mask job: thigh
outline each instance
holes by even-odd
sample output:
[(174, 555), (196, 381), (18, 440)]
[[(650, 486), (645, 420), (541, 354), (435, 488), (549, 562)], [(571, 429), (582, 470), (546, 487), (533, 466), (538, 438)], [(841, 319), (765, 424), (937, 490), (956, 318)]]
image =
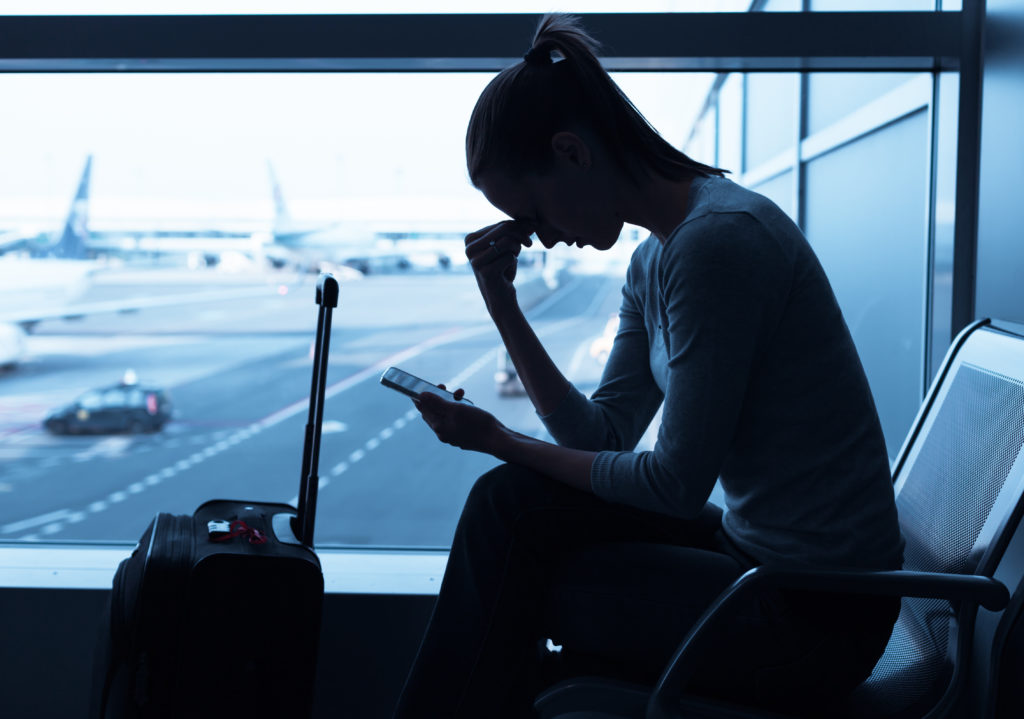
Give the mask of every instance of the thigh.
[(558, 555), (601, 542), (649, 542), (709, 548), (717, 547), (716, 535), (721, 526), (721, 509), (709, 503), (697, 517), (680, 518), (608, 502), (592, 494), (575, 489), (518, 465), (506, 464), (499, 466), (480, 477), (467, 498), (456, 534), (456, 542), (464, 534), (484, 535), (501, 541), (532, 545), (547, 556)]

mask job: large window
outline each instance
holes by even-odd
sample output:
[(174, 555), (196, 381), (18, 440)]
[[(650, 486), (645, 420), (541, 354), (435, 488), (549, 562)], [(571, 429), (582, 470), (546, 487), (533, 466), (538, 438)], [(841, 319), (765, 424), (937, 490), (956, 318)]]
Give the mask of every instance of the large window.
[[(298, 483), (314, 320), (313, 286), (318, 269), (332, 269), (341, 279), (342, 295), (334, 326), (322, 455), (317, 540), (322, 545), (445, 547), (466, 493), (476, 477), (497, 462), (490, 457), (460, 451), (437, 442), (408, 400), (376, 383), (382, 370), (393, 363), (432, 381), (465, 387), (469, 397), (518, 431), (544, 437), (543, 428), (517, 383), (507, 378), (503, 352), (462, 254), (464, 234), (502, 218), (466, 180), (463, 144), (468, 113), (490, 74), (172, 74), (8, 75), (0, 77), (3, 97), (34, 112), (7, 117), (0, 149), (1, 272), (22, 275), (17, 291), (5, 291), (0, 318), (10, 326), (28, 328), (24, 351), (0, 377), (0, 541), (134, 541), (156, 511), (187, 513), (212, 496), (293, 502)], [(583, 390), (594, 388), (601, 369), (600, 341), (618, 305), (624, 265), (640, 234), (628, 227), (613, 253), (525, 251), (518, 281), (520, 297), (557, 362)], [(654, 73), (617, 76), (629, 95), (671, 142), (682, 145), (714, 76)]]

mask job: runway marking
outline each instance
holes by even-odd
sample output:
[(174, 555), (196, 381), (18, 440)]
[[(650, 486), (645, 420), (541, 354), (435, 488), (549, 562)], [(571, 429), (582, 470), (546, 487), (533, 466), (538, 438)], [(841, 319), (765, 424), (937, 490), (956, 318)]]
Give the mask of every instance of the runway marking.
[(66, 509), (62, 509), (50, 513), (8, 524), (0, 528), (0, 533), (8, 534), (21, 531), (50, 523), (65, 518), (71, 514), (70, 510)]
[[(44, 534), (56, 534), (67, 523), (84, 521), (87, 512), (95, 514), (105, 511), (110, 505), (125, 501), (130, 494), (140, 494), (148, 486), (155, 486), (237, 444), (248, 439), (298, 413), (308, 409), (308, 398), (303, 398), (224, 438), (225, 430), (210, 437), (220, 441), (130, 485), (125, 490), (112, 492), (106, 499), (90, 503), (85, 511), (72, 512), (66, 509), (0, 527), (0, 533), (13, 533), (40, 526)], [(387, 367), (421, 354), (432, 348), (494, 330), (489, 324), (464, 329), (453, 328), (387, 357), (328, 387), (324, 398), (333, 396), (377, 374)], [(338, 476), (379, 446), (420, 414), (412, 408), (379, 433), (379, 437), (368, 440), (364, 449), (357, 449), (350, 454), (347, 462), (341, 462), (331, 470), (332, 476)], [(83, 462), (96, 455), (119, 456), (133, 441), (129, 438), (109, 438), (72, 457), (74, 461)], [(455, 386), (476, 372), (501, 349), (501, 345), (488, 351), (451, 380), (447, 385)], [(344, 423), (334, 421), (327, 423), (327, 433), (348, 430)], [(181, 445), (185, 438), (176, 438), (166, 442), (163, 447), (171, 450)], [(570, 319), (547, 328), (546, 334), (576, 320)], [(20, 541), (38, 541), (38, 535), (30, 534), (19, 537)], [(327, 487), (330, 478), (320, 478), (319, 487)], [(189, 438), (192, 443), (198, 444), (201, 438)]]

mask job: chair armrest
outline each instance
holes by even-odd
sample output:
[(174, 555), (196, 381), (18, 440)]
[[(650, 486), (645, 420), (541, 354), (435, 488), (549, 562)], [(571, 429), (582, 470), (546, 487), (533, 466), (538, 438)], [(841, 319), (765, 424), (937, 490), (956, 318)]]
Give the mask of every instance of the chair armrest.
[(935, 598), (975, 603), (994, 611), (1002, 610), (1009, 603), (1009, 593), (1005, 585), (991, 577), (900, 570), (886, 571), (805, 570), (771, 568), (760, 566), (748, 571), (736, 580), (712, 603), (682, 641), (651, 696), (647, 719), (669, 719), (677, 714), (673, 708), (677, 706), (687, 682), (698, 665), (701, 651), (714, 637), (714, 631), (721, 622), (728, 620), (737, 605), (751, 594), (765, 588), (795, 589), (839, 593)]

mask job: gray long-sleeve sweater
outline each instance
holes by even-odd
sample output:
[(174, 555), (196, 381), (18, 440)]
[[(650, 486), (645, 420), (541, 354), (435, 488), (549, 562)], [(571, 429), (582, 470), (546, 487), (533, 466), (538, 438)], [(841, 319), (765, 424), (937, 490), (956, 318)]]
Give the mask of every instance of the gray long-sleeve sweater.
[[(885, 443), (868, 383), (849, 332), (825, 274), (803, 234), (780, 209), (764, 197), (721, 177), (695, 179), (686, 218), (663, 243), (651, 236), (634, 252), (623, 289), (620, 324), (600, 385), (589, 399), (573, 388), (557, 409), (541, 419), (559, 444), (599, 452), (590, 473), (593, 491), (606, 500), (682, 517), (696, 515), (720, 477), (725, 495), (724, 531), (737, 546), (764, 564), (888, 568), (901, 565), (903, 541), (899, 531)], [(662, 421), (653, 451), (632, 451), (663, 401)]]

